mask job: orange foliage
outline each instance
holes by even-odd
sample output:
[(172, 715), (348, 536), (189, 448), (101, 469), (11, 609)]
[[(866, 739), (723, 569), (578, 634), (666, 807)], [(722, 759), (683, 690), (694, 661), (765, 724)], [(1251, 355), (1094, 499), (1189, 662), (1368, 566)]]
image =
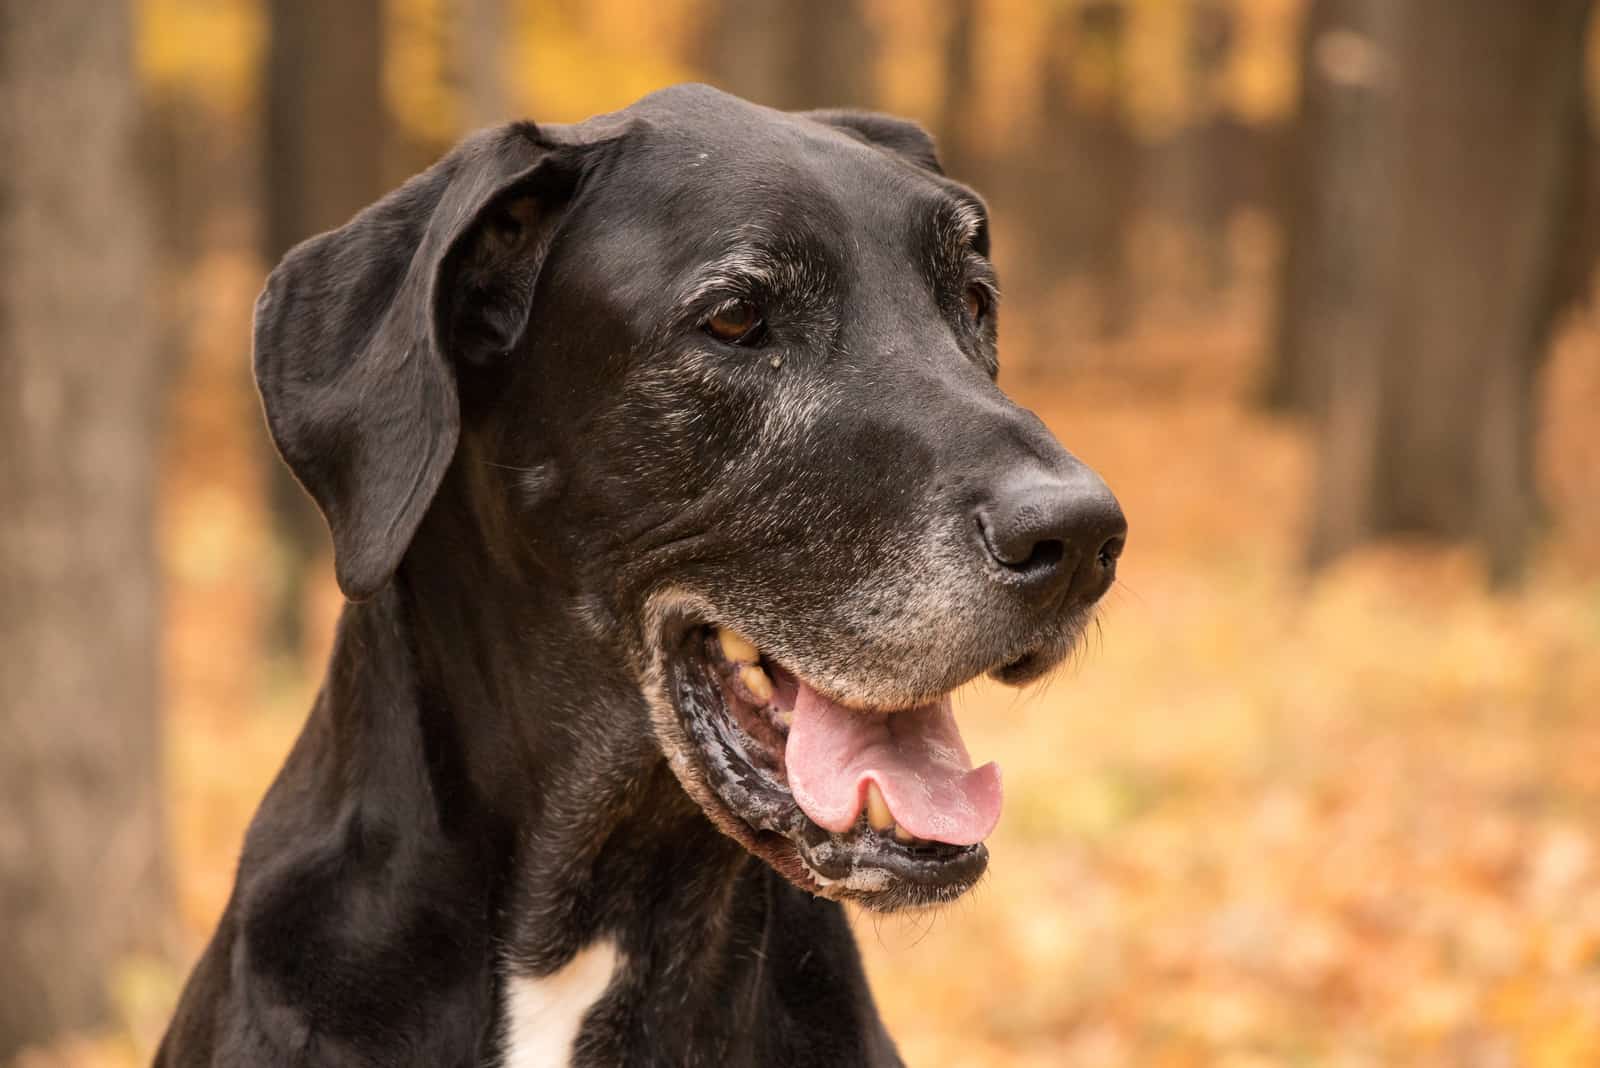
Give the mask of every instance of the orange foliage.
[[(1380, 545), (1311, 580), (1297, 569), (1311, 461), (1305, 428), (1263, 415), (1249, 404), (1264, 328), (1260, 285), (1203, 316), (1164, 317), (1116, 346), (1074, 350), (1074, 371), (1013, 381), (1068, 446), (1100, 470), (1121, 496), (1133, 528), (1121, 579), (1076, 667), (1026, 695), (974, 685), (958, 707), (974, 756), (1003, 763), (1009, 796), (988, 881), (968, 899), (936, 915), (855, 921), (882, 1004), (908, 1063), (927, 1066), (1574, 1065), (1600, 1063), (1600, 790), (1600, 430), (1600, 337), (1589, 322), (1567, 331), (1547, 372), (1539, 464), (1553, 529), (1523, 592), (1491, 597), (1475, 558), (1423, 545)], [(302, 721), (314, 679), (259, 665), (256, 653), (270, 545), (264, 532), (259, 417), (244, 374), (250, 303), (263, 266), (234, 248), (203, 258), (190, 283), (203, 310), (173, 402), (162, 531), (167, 583), (168, 789), (180, 919), (196, 953), (225, 902), (243, 829)], [(655, 85), (695, 75), (683, 58), (701, 2), (524, 3), (508, 45), (517, 109), (559, 121), (618, 106)], [(251, 98), (260, 9), (242, 0), (144, 0), (143, 67), (154, 82), (195, 82), (236, 110)], [(446, 0), (392, 0), (391, 104), (401, 122), (427, 140), (453, 135), (457, 105), (443, 81)], [(1223, 103), (1256, 120), (1283, 115), (1292, 101), (1295, 0), (1242, 2), (1244, 48), (1215, 88)], [(1180, 121), (1191, 102), (1175, 79), (1184, 5), (1134, 0), (1129, 114), (1152, 130)], [(890, 28), (879, 74), (885, 106), (930, 115), (941, 21), (910, 0), (871, 0), (873, 23)], [(183, 970), (142, 968), (123, 989), (127, 1033), (32, 1056), (27, 1068), (104, 1068), (146, 1061)], [(996, 136), (1023, 128), (1041, 4), (987, 0), (985, 12), (1014, 32), (989, 38), (983, 60)], [(1053, 334), (1060, 309), (1015, 309), (1008, 361), (1039, 368), (1013, 340)], [(318, 598), (322, 645), (338, 599), (329, 583)]]

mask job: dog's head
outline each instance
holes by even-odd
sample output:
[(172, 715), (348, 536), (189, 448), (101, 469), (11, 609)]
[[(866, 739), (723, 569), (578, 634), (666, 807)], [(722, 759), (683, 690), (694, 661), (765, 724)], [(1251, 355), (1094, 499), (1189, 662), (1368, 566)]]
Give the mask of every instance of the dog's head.
[(297, 247), (273, 275), (257, 307), (257, 372), (274, 440), (329, 519), (341, 587), (358, 600), (389, 582), (444, 479), (470, 455), (471, 502), (508, 572), (536, 572), (637, 684), (641, 698), (611, 729), (651, 735), (685, 789), (721, 829), (805, 888), (883, 908), (951, 899), (978, 880), (1001, 799), (997, 768), (972, 768), (950, 710), (950, 691), (979, 675), (1026, 683), (1061, 662), (1112, 580), (1126, 525), (1106, 486), (995, 386), (997, 295), (983, 201), (941, 173), (929, 138), (909, 122), (860, 113), (781, 114), (700, 86), (658, 92), (623, 112), (571, 127), (512, 126), (484, 132), (343, 228)]

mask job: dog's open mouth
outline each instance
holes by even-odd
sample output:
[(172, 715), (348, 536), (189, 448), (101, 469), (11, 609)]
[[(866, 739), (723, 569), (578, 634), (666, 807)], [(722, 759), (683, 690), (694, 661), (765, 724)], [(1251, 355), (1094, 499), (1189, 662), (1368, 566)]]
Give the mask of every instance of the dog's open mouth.
[(862, 712), (824, 695), (731, 629), (699, 624), (685, 629), (666, 656), (669, 694), (700, 770), (726, 813), (743, 826), (732, 828), (736, 836), (787, 874), (831, 896), (849, 896), (883, 907), (951, 900), (974, 884), (985, 870), (988, 854), (983, 842), (998, 821), (1001, 805), (1001, 778), (996, 764), (973, 768), (952, 713), (950, 696), (893, 712)]

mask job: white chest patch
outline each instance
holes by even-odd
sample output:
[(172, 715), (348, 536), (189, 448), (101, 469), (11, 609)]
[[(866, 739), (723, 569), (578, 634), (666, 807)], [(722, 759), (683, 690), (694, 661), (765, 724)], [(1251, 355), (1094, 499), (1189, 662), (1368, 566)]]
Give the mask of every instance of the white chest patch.
[(573, 1045), (587, 1011), (603, 995), (616, 970), (619, 957), (614, 944), (607, 940), (594, 943), (579, 952), (566, 966), (551, 975), (535, 978), (510, 976), (506, 986), (507, 1035), (503, 1068), (566, 1068), (570, 1063)]

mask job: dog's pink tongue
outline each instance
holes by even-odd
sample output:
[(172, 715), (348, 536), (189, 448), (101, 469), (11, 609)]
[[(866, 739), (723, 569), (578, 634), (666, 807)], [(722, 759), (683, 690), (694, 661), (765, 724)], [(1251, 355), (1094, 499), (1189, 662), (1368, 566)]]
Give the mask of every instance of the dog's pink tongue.
[(951, 710), (950, 697), (910, 710), (886, 715), (857, 713), (830, 700), (800, 682), (785, 751), (788, 784), (800, 808), (816, 824), (835, 833), (850, 830), (863, 808), (869, 780), (877, 783), (898, 826), (917, 838), (957, 845), (975, 844), (986, 838), (997, 823), (1002, 805), (1000, 770), (993, 762), (974, 770)]

